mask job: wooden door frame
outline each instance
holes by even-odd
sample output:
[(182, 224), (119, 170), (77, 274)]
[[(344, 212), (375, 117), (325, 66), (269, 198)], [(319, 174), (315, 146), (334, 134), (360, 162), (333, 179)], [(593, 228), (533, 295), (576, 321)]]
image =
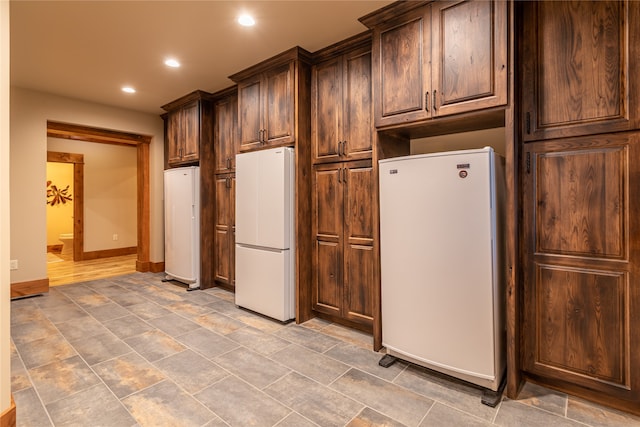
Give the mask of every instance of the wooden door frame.
[[(137, 151), (137, 251), (136, 270), (141, 272), (152, 271), (152, 266), (150, 260), (150, 230), (149, 147), (152, 136), (107, 129), (51, 121), (47, 121), (47, 136), (51, 137), (81, 141), (136, 147)], [(78, 251), (83, 251), (83, 243), (77, 247), (74, 241), (74, 260)], [(76, 232), (77, 221), (74, 220), (74, 237)]]
[(84, 178), (84, 156), (81, 154), (47, 151), (47, 162), (65, 163), (73, 165), (74, 207), (73, 208), (73, 261), (80, 261), (83, 259), (84, 247), (84, 190), (83, 184)]

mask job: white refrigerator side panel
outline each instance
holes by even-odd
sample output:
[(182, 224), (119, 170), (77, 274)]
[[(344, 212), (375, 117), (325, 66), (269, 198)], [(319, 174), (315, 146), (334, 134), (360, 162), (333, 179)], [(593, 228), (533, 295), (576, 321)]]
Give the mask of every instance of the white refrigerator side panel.
[[(494, 341), (492, 214), (491, 197), (492, 186), (491, 161), (492, 152), (482, 152), (443, 156), (417, 156), (399, 161), (380, 161), (380, 196), (383, 345), (392, 350), (433, 366), (490, 381), (495, 380)], [(459, 175), (462, 170), (467, 172), (466, 178)]]
[(285, 321), (295, 318), (295, 309), (291, 271), (290, 267), (292, 262), (290, 250), (266, 250), (236, 245), (236, 282), (235, 303), (240, 306), (265, 315), (281, 321)]
[(194, 167), (170, 169), (165, 172), (164, 188), (165, 206), (165, 272), (174, 278), (187, 283), (197, 283), (199, 279), (199, 168)]

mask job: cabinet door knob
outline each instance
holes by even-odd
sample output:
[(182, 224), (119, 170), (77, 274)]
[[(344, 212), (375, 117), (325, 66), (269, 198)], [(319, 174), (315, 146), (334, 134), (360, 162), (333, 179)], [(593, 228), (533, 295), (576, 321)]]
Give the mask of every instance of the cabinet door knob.
[(428, 112), (429, 112), (429, 91), (426, 91), (425, 94), (425, 111)]
[(433, 110), (436, 111), (437, 109), (436, 92), (437, 92), (434, 88), (433, 95)]
[(346, 140), (342, 142), (342, 155), (345, 156), (346, 156), (346, 148), (347, 142)]

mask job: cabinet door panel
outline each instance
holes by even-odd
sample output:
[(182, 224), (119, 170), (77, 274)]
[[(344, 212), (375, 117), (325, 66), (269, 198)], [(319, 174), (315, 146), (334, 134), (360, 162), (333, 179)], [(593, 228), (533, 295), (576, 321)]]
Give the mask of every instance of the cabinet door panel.
[(338, 159), (338, 144), (341, 138), (342, 104), (342, 61), (338, 58), (319, 64), (314, 67), (312, 79), (312, 142), (314, 161), (334, 161)]
[(229, 274), (230, 280), (229, 285), (233, 288), (235, 288), (235, 181), (235, 174), (231, 174), (229, 177), (229, 196), (228, 200), (229, 212), (229, 216), (228, 221), (230, 226), (229, 247)]
[(576, 377), (586, 375), (597, 381), (608, 382), (621, 386), (628, 387), (628, 365), (624, 356), (627, 349), (625, 339), (628, 316), (625, 303), (628, 297), (626, 290), (628, 279), (624, 273), (604, 272), (537, 265), (536, 295), (539, 309), (537, 342), (538, 356), (536, 363), (539, 369), (562, 372), (570, 371)]
[(167, 154), (168, 158), (167, 160), (169, 164), (179, 163), (181, 160), (181, 144), (180, 140), (182, 116), (180, 110), (168, 112), (167, 121), (167, 146), (168, 152)]
[(344, 155), (349, 159), (365, 158), (371, 156), (373, 137), (372, 107), (371, 52), (367, 51), (359, 51), (345, 56), (344, 65), (344, 100), (342, 132), (344, 143)]
[(269, 144), (280, 144), (294, 142), (294, 117), (293, 110), (295, 105), (293, 81), (294, 69), (294, 64), (292, 62), (281, 67), (269, 71), (265, 73), (264, 82), (265, 86), (265, 101), (264, 108), (263, 127), (266, 131), (265, 143)]
[(343, 192), (341, 182), (341, 169), (332, 164), (330, 168), (317, 168), (314, 172), (313, 195), (314, 235), (337, 239), (342, 234), (343, 214)]
[(312, 308), (320, 312), (335, 315), (339, 315), (342, 307), (342, 280), (341, 276), (342, 252), (339, 243), (317, 240), (315, 247), (315, 257), (314, 261), (315, 267)]
[(260, 78), (238, 85), (238, 126), (240, 145), (240, 150), (247, 150), (261, 145), (261, 122), (260, 113), (262, 109), (261, 104), (261, 87)]
[(340, 314), (342, 302), (343, 216), (343, 194), (340, 164), (327, 164), (314, 167), (313, 184), (313, 212), (314, 259), (312, 263), (313, 275), (312, 308), (320, 312), (335, 315)]
[(356, 243), (372, 245), (374, 232), (374, 210), (375, 206), (373, 200), (375, 200), (374, 188), (374, 182), (375, 178), (373, 170), (369, 161), (349, 164), (344, 170), (345, 201), (344, 206), (345, 237), (352, 244)]
[(199, 102), (196, 101), (185, 106), (181, 111), (182, 117), (182, 128), (183, 146), (182, 161), (197, 161), (199, 157), (200, 127), (200, 111)]
[(640, 49), (638, 43), (632, 42), (640, 37), (640, 6), (638, 2), (600, 1), (569, 1), (565, 2), (525, 2), (523, 13), (528, 17), (524, 23), (523, 52), (523, 137), (528, 141), (617, 131), (637, 128), (640, 123), (639, 98), (640, 88), (633, 76), (637, 75)]
[(523, 370), (551, 383), (564, 382), (574, 391), (596, 399), (600, 395), (635, 408), (640, 404), (640, 371), (634, 368), (640, 361), (640, 331), (634, 325), (640, 311), (640, 249), (640, 218), (634, 213), (640, 211), (640, 181), (634, 178), (640, 173), (640, 136), (632, 132), (529, 143), (525, 145), (522, 180), (523, 218), (523, 302)]
[(375, 280), (374, 267), (374, 253), (373, 246), (367, 246), (345, 243), (346, 247), (345, 249), (344, 298), (344, 307), (343, 311), (346, 318), (367, 325), (371, 325), (373, 320), (374, 300), (374, 293), (377, 285)]
[(469, 1), (467, 2), (437, 2), (432, 4), (432, 77), (434, 115), (442, 115), (453, 114), (507, 104), (507, 36), (507, 1)]
[(374, 61), (374, 83), (376, 90), (374, 97), (376, 103), (374, 108), (375, 114), (375, 126), (381, 126), (408, 122), (427, 118), (431, 115), (425, 103), (427, 93), (431, 81), (430, 58), (430, 7), (426, 7), (403, 16), (401, 21), (378, 27), (374, 31), (373, 57)]
[(612, 147), (571, 152), (543, 153), (536, 156), (536, 167), (539, 178), (535, 193), (538, 204), (536, 211), (537, 252), (551, 254), (569, 254), (590, 257), (600, 257), (617, 259), (626, 258), (626, 246), (625, 213), (627, 206), (625, 191), (627, 178), (625, 168), (628, 153), (624, 147)]
[(214, 108), (215, 132), (214, 146), (215, 156), (215, 169), (216, 173), (223, 173), (235, 169), (235, 154), (237, 150), (237, 97), (231, 96), (216, 103)]
[(345, 170), (343, 184), (345, 188), (344, 195), (345, 248), (344, 267), (344, 295), (343, 316), (351, 320), (368, 325), (372, 325), (373, 313), (373, 297), (377, 284), (374, 273), (374, 253), (373, 249), (374, 231), (374, 212), (376, 208), (374, 190), (375, 175), (370, 161), (349, 163)]
[(215, 280), (226, 284), (230, 284), (231, 278), (231, 266), (230, 262), (232, 249), (231, 246), (232, 226), (230, 220), (233, 207), (229, 204), (230, 198), (229, 179), (228, 175), (216, 176), (215, 186), (216, 196), (215, 250), (214, 253), (214, 274)]

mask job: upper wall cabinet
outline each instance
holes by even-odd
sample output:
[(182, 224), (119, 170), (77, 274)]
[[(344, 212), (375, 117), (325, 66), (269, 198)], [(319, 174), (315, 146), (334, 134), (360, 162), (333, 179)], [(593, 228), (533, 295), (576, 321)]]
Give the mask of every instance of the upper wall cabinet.
[(227, 173), (235, 170), (235, 155), (238, 151), (237, 142), (237, 105), (238, 105), (236, 92), (234, 88), (230, 93), (220, 98), (216, 98), (214, 105), (214, 147), (215, 173)]
[(299, 79), (299, 61), (309, 62), (309, 53), (300, 48), (296, 47), (246, 70), (233, 75), (229, 78), (238, 84), (238, 128), (240, 151), (247, 151), (267, 147), (294, 145), (296, 136), (297, 101), (296, 97), (298, 93), (296, 89)]
[(331, 46), (313, 55), (319, 60), (312, 68), (311, 105), (312, 154), (314, 163), (330, 162), (371, 158), (373, 135), (371, 93), (371, 33), (364, 33), (338, 45)]
[(166, 111), (166, 134), (165, 138), (167, 157), (167, 163), (171, 166), (197, 163), (200, 158), (200, 146), (204, 143), (211, 143), (211, 128), (212, 121), (210, 103), (210, 94), (202, 91), (196, 91), (161, 107)]
[(523, 2), (522, 70), (520, 80), (522, 84), (522, 133), (524, 141), (529, 141), (612, 132), (638, 128), (640, 121), (640, 83), (638, 79), (640, 55), (640, 44), (632, 42), (640, 39), (640, 4), (635, 1), (581, 1), (551, 2), (541, 1), (537, 2)]
[(359, 20), (373, 30), (373, 47), (372, 51), (375, 125), (381, 127), (411, 123), (437, 117), (479, 110), (492, 107), (506, 105), (508, 76), (507, 61), (507, 1), (473, 1), (397, 2)]

